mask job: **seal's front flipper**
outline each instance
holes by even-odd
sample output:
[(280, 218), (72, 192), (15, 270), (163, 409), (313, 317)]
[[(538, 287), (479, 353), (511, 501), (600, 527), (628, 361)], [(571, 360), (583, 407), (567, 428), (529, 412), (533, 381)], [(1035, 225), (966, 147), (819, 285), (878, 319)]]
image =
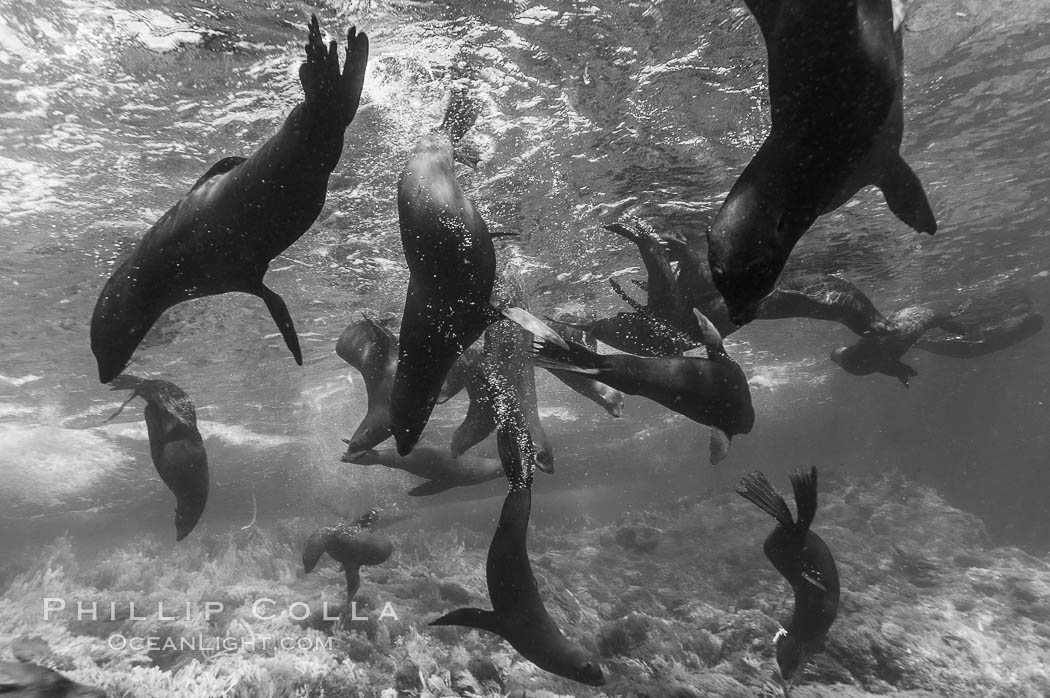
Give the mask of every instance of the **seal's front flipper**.
[(731, 443), (731, 439), (725, 431), (716, 427), (711, 427), (710, 442), (710, 464), (717, 465), (726, 458), (729, 452)]
[(316, 566), (321, 556), (325, 551), (325, 544), (327, 533), (324, 529), (319, 529), (310, 535), (303, 549), (302, 559), (305, 573), (310, 573)]
[(279, 295), (263, 285), (254, 293), (264, 301), (282, 336), (298, 365), (303, 366), (303, 360), (298, 337), (285, 302)]
[(729, 358), (725, 350), (722, 336), (714, 325), (700, 310), (693, 308), (693, 313), (699, 326), (701, 341), (707, 351), (709, 358)]
[(407, 494), (414, 497), (434, 495), (448, 490), (453, 486), (447, 482), (438, 480), (432, 480), (421, 484), (408, 491)]
[(568, 345), (561, 336), (541, 320), (522, 308), (514, 307), (507, 307), (499, 311), (503, 316), (517, 324), (527, 331), (533, 334), (535, 339), (552, 343), (564, 349), (569, 349)]
[(909, 388), (909, 379), (918, 375), (918, 372), (910, 366), (900, 361), (896, 361), (889, 366), (887, 372), (891, 375), (895, 377), (903, 384), (905, 388)]
[(920, 180), (906, 162), (898, 155), (888, 162), (878, 185), (882, 191), (889, 207), (895, 216), (918, 232), (932, 234), (937, 231), (937, 224)]
[(433, 621), (428, 625), (435, 626), (441, 626), (454, 625), (480, 629), (499, 634), (496, 613), (475, 608), (461, 608), (444, 615)]

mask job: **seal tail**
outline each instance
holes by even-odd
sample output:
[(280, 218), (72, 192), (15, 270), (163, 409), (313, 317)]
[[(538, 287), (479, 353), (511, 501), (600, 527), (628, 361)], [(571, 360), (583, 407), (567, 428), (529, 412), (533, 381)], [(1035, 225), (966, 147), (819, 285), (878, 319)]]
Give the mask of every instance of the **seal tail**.
[(797, 510), (797, 519), (796, 526), (799, 531), (808, 530), (814, 520), (817, 508), (817, 498), (818, 484), (817, 469), (813, 465), (808, 473), (797, 471), (790, 475), (790, 479), (794, 493)]
[(545, 340), (537, 339), (533, 345), (535, 365), (543, 368), (567, 371), (579, 374), (596, 376), (601, 374), (605, 368), (601, 355), (578, 343), (571, 341), (567, 342), (564, 348)]
[(883, 193), (889, 207), (896, 217), (920, 233), (934, 234), (937, 229), (937, 224), (920, 180), (904, 159), (898, 155), (886, 164), (886, 168), (878, 184)]
[(737, 493), (760, 508), (775, 519), (779, 525), (788, 528), (794, 528), (795, 524), (788, 506), (784, 499), (773, 487), (762, 471), (756, 471), (742, 478), (736, 489)]

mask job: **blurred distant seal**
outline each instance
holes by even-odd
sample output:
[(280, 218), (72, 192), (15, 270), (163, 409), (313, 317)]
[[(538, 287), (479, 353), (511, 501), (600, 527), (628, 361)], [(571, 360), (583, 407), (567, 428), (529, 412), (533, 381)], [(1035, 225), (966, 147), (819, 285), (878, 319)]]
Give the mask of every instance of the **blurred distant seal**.
[(953, 315), (922, 306), (902, 308), (886, 320), (887, 329), (881, 333), (862, 336), (854, 345), (835, 349), (831, 355), (831, 359), (849, 373), (856, 375), (868, 375), (875, 372), (897, 378), (905, 387), (909, 387), (909, 379), (919, 374), (914, 369), (900, 360), (903, 356), (922, 335), (932, 328), (937, 327), (951, 331), (965, 332), (954, 320)]
[(590, 685), (602, 685), (605, 681), (602, 669), (596, 657), (583, 646), (566, 638), (546, 610), (528, 557), (527, 537), (531, 508), (531, 477), (523, 467), (520, 447), (528, 447), (527, 434), (520, 434), (518, 438), (501, 429), (497, 434), (497, 442), (503, 467), (511, 484), (487, 555), (486, 578), (492, 611), (475, 608), (461, 608), (446, 614), (430, 623), (437, 626), (456, 625), (479, 629), (494, 633), (505, 639), (524, 657), (546, 671)]
[(891, 0), (843, 0), (831, 3), (748, 0), (747, 4), (761, 29), (767, 47), (771, 132), (730, 191), (708, 232), (708, 254), (713, 281), (724, 297), (732, 320), (743, 325), (756, 317), (760, 301), (771, 292), (794, 246), (819, 215), (846, 201), (859, 187), (872, 182), (882, 187), (892, 211), (919, 232), (934, 233), (937, 227), (920, 182), (898, 153), (902, 128), (902, 83), (901, 36), (895, 29)]
[(106, 691), (76, 683), (52, 669), (29, 662), (20, 662), (0, 661), (0, 694), (14, 698), (106, 698)]
[(372, 525), (363, 517), (353, 524), (342, 524), (319, 529), (311, 534), (304, 548), (303, 557), (304, 570), (308, 574), (314, 569), (322, 554), (326, 553), (344, 567), (347, 590), (347, 603), (352, 602), (361, 584), (360, 566), (381, 564), (389, 558), (393, 550), (393, 545), (389, 539), (366, 532), (365, 529)]
[(692, 420), (711, 427), (710, 460), (713, 465), (724, 459), (728, 453), (733, 435), (750, 433), (755, 417), (747, 379), (739, 365), (726, 353), (718, 332), (706, 318), (696, 312), (707, 350), (707, 358), (683, 356), (643, 357), (622, 354), (602, 355), (572, 341), (566, 351), (541, 340), (536, 341), (537, 365), (547, 368), (557, 368), (590, 376), (627, 394), (644, 396)]
[(440, 128), (420, 140), (400, 177), (398, 188), (398, 208), (402, 242), (410, 274), (401, 329), (398, 365), (391, 396), (392, 426), (399, 454), (407, 455), (419, 440), (439, 396), (446, 376), (460, 354), (480, 337), (488, 325), (505, 315), (537, 334), (547, 333), (561, 341), (554, 332), (523, 310), (512, 308), (497, 310), (490, 302), (496, 274), (495, 253), (488, 227), (458, 183), (454, 171), (454, 144), (460, 141), (476, 119), (479, 104), (464, 90), (455, 90)]
[(144, 336), (166, 309), (189, 299), (231, 292), (254, 294), (264, 301), (297, 363), (303, 364), (299, 340), (284, 300), (263, 283), (269, 263), (298, 239), (313, 224), (325, 201), (329, 177), (341, 157), (345, 130), (353, 120), (359, 104), (368, 55), (368, 38), (351, 27), (347, 35), (347, 53), (341, 74), (335, 41), (325, 48), (316, 16), (310, 23), (306, 62), (298, 70), (306, 100), (292, 110), (280, 130), (249, 158), (229, 157), (218, 162), (149, 230), (132, 253), (116, 269), (99, 296), (91, 321), (91, 345), (98, 364), (100, 381), (107, 384), (125, 368)]
[(798, 511), (794, 520), (784, 499), (773, 487), (762, 472), (754, 472), (744, 477), (736, 489), (738, 493), (776, 519), (777, 526), (764, 542), (764, 552), (774, 567), (791, 584), (794, 594), (794, 610), (790, 621), (774, 638), (777, 659), (782, 678), (789, 682), (810, 655), (823, 648), (826, 635), (837, 616), (840, 593), (839, 575), (831, 551), (820, 537), (810, 530), (817, 508), (817, 471), (815, 467), (807, 474), (796, 472), (790, 476)]
[(467, 454), (457, 456), (444, 449), (417, 446), (409, 455), (402, 457), (394, 449), (366, 450), (349, 458), (344, 457), (343, 461), (364, 465), (378, 464), (389, 468), (401, 470), (426, 479), (426, 482), (408, 491), (409, 496), (427, 496), (437, 494), (452, 488), (483, 483), (503, 476), (502, 466), (497, 459), (480, 457)]
[(113, 420), (134, 397), (142, 397), (147, 403), (144, 413), (147, 426), (152, 460), (162, 480), (175, 496), (177, 503), (175, 521), (178, 542), (184, 539), (193, 529), (203, 513), (208, 496), (209, 486), (208, 462), (201, 435), (197, 428), (195, 408), (189, 396), (179, 387), (168, 381), (155, 379), (148, 380), (123, 373), (111, 382), (112, 390), (132, 390), (132, 394), (106, 421)]

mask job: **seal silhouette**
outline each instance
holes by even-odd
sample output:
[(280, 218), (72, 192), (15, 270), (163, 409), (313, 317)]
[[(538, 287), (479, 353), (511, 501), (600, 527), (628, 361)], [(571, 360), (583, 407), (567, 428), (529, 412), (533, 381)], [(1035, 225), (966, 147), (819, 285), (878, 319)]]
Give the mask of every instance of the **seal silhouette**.
[(490, 302), (496, 274), (495, 252), (487, 225), (459, 185), (454, 172), (454, 146), (475, 122), (479, 107), (464, 89), (454, 92), (441, 127), (420, 140), (401, 175), (398, 187), (398, 211), (403, 247), (410, 274), (401, 329), (398, 365), (391, 397), (392, 426), (399, 454), (406, 456), (417, 443), (437, 401), (446, 375), (461, 353), (475, 342), (490, 324), (505, 315), (534, 333), (561, 340), (556, 334), (524, 310), (514, 308), (496, 309)]
[(398, 455), (395, 449), (369, 450), (342, 459), (347, 462), (363, 465), (379, 465), (404, 471), (428, 481), (408, 491), (409, 496), (427, 496), (437, 494), (452, 488), (480, 484), (503, 476), (503, 469), (498, 459), (480, 457), (467, 454), (457, 456), (445, 449), (417, 446), (411, 453), (403, 457)]
[(791, 619), (774, 638), (777, 659), (782, 678), (789, 681), (811, 655), (822, 648), (827, 633), (837, 616), (840, 595), (839, 574), (830, 549), (818, 535), (810, 530), (817, 508), (817, 471), (814, 466), (808, 473), (794, 473), (790, 476), (798, 512), (794, 519), (782, 496), (775, 490), (763, 473), (755, 472), (744, 477), (736, 488), (739, 494), (776, 519), (777, 525), (764, 542), (764, 552), (774, 567), (790, 584), (794, 593), (794, 608)]
[(716, 329), (701, 313), (695, 312), (708, 354), (706, 358), (685, 356), (643, 357), (621, 354), (602, 355), (572, 341), (566, 350), (539, 339), (535, 344), (537, 366), (558, 368), (590, 376), (627, 394), (644, 396), (692, 420), (711, 427), (710, 460), (715, 465), (727, 456), (732, 436), (751, 432), (755, 416), (747, 379), (739, 365), (728, 356)]
[(526, 432), (514, 434), (513, 430), (502, 428), (496, 433), (500, 458), (510, 484), (486, 559), (486, 578), (492, 611), (475, 608), (460, 608), (437, 618), (430, 625), (456, 625), (479, 629), (494, 633), (505, 639), (524, 657), (546, 671), (589, 685), (603, 685), (605, 678), (597, 658), (585, 648), (565, 637), (545, 608), (528, 556), (527, 536), (531, 510), (531, 470), (524, 464), (521, 449), (531, 448), (531, 440)]
[(848, 347), (839, 347), (832, 352), (831, 359), (849, 373), (860, 376), (878, 372), (896, 378), (907, 388), (909, 384), (909, 379), (918, 375), (914, 368), (902, 362), (901, 358), (924, 333), (935, 327), (962, 333), (966, 330), (959, 326), (953, 315), (922, 306), (914, 306), (901, 309), (886, 319), (887, 329), (881, 333), (863, 336), (854, 344)]
[(112, 420), (136, 397), (142, 397), (147, 403), (144, 412), (153, 463), (163, 482), (175, 496), (177, 505), (175, 514), (176, 540), (181, 541), (192, 531), (203, 513), (208, 496), (209, 486), (208, 460), (201, 435), (197, 427), (195, 407), (186, 392), (168, 380), (146, 379), (122, 373), (111, 382), (112, 390), (131, 390), (132, 394), (105, 422)]
[(772, 291), (794, 246), (818, 216), (845, 201), (864, 183), (880, 183), (894, 213), (921, 232), (934, 233), (936, 226), (919, 180), (898, 155), (902, 125), (902, 70), (900, 35), (895, 29), (891, 0), (845, 0), (831, 4), (749, 0), (748, 6), (757, 21), (767, 46), (771, 125), (767, 138), (731, 189), (708, 231), (708, 255), (713, 281), (725, 299), (732, 321), (743, 325), (755, 318), (760, 301)]
[(303, 364), (299, 340), (284, 300), (263, 283), (269, 263), (307, 231), (323, 207), (330, 175), (341, 157), (345, 130), (353, 120), (359, 104), (368, 55), (368, 38), (351, 27), (347, 34), (347, 56), (341, 74), (335, 41), (325, 50), (316, 16), (311, 19), (305, 60), (298, 71), (305, 94), (304, 102), (294, 108), (278, 132), (249, 157), (226, 157), (211, 167), (171, 209), (148, 231), (130, 255), (118, 265), (99, 296), (91, 321), (91, 346), (98, 365), (100, 382), (108, 383), (126, 367), (140, 342), (165, 310), (183, 301), (230, 292), (254, 294), (264, 301), (297, 363)]
[(347, 589), (347, 603), (351, 603), (361, 585), (360, 566), (381, 564), (389, 558), (394, 548), (390, 539), (366, 532), (374, 523), (374, 512), (370, 512), (351, 524), (342, 524), (318, 529), (311, 534), (304, 547), (303, 562), (305, 572), (310, 573), (315, 567), (324, 552), (343, 566)]

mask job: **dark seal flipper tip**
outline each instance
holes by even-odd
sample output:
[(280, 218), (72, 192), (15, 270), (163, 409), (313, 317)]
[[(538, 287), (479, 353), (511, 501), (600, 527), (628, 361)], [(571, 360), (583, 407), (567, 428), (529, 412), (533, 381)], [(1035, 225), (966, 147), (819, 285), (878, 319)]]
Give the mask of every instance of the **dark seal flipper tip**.
[(887, 204), (896, 217), (918, 232), (933, 235), (937, 229), (937, 223), (920, 180), (907, 163), (898, 155), (886, 164), (886, 170), (878, 185), (883, 192)]
[(501, 635), (495, 612), (469, 607), (454, 610), (429, 623), (432, 626), (449, 626), (453, 625), (484, 630)]
[(294, 325), (285, 302), (279, 295), (264, 285), (254, 293), (264, 301), (287, 346), (291, 352), (297, 364), (303, 366), (303, 359), (299, 341)]

